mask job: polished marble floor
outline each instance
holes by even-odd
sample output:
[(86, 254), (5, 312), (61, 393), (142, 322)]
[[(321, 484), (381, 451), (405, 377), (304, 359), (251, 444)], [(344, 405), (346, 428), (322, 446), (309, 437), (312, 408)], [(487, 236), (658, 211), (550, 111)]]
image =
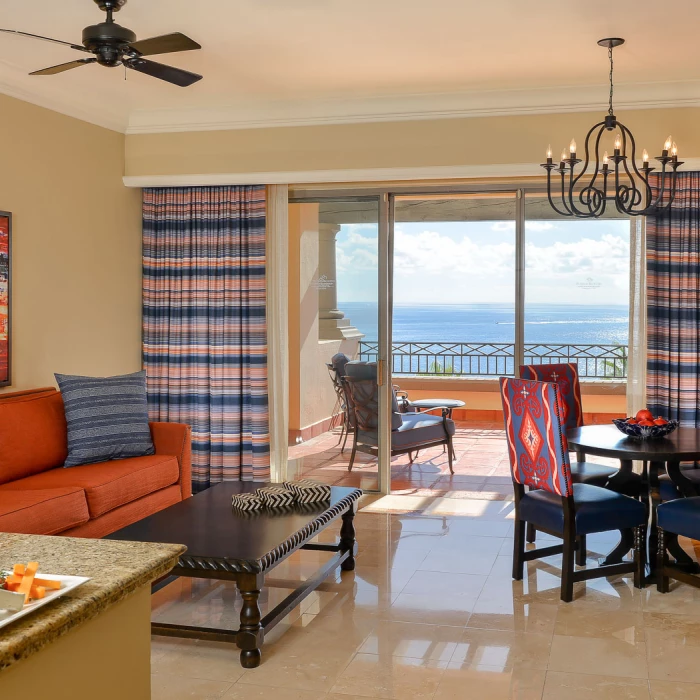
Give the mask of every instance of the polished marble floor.
[[(432, 496), (400, 513), (400, 499), (421, 499), (420, 495), (365, 498), (355, 522), (360, 550), (355, 571), (333, 576), (270, 634), (263, 648), (263, 663), (254, 671), (240, 668), (236, 646), (153, 637), (153, 699), (158, 700), (189, 698), (233, 700), (356, 700), (360, 698), (518, 700), (687, 700), (700, 698), (700, 591), (677, 583), (666, 596), (651, 588), (635, 590), (628, 576), (575, 584), (575, 600), (567, 605), (559, 601), (559, 557), (528, 563), (526, 580), (517, 583), (511, 580), (512, 501), (453, 497)], [(219, 582), (186, 580), (173, 583), (153, 597), (154, 619), (236, 628), (240, 599), (232, 586)], [(327, 555), (310, 551), (296, 553), (273, 572), (279, 581), (264, 592), (263, 613), (287, 594), (291, 581), (309, 576)], [(615, 544), (613, 535), (589, 536), (589, 564)], [(323, 532), (323, 540), (336, 536), (338, 529)]]

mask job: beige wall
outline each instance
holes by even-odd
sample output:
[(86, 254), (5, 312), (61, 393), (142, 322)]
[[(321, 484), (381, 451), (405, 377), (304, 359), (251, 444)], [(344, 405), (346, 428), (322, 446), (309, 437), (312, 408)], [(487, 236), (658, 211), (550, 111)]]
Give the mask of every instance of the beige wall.
[(134, 371), (140, 369), (141, 297), (141, 252), (140, 191), (122, 185), (125, 136), (0, 94), (1, 127), (0, 132), (0, 209), (13, 212), (12, 265), (12, 366), (13, 386), (9, 390), (53, 384), (53, 372), (105, 375)]
[[(581, 144), (589, 127), (605, 115), (602, 107), (600, 112), (471, 118), (219, 131), (129, 135), (126, 139), (126, 174), (130, 176), (305, 171), (348, 169), (446, 166), (491, 166), (501, 164), (540, 163), (550, 142), (556, 155), (574, 136)], [(670, 132), (678, 144), (682, 157), (700, 157), (700, 108), (633, 110), (618, 115), (634, 133), (640, 148), (647, 148), (652, 156), (658, 155), (666, 137)], [(537, 168), (532, 174), (540, 175)]]

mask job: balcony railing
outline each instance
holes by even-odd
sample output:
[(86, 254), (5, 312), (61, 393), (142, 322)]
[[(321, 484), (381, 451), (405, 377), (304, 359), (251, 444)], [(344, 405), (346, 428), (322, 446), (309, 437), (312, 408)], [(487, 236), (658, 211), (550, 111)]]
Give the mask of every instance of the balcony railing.
[[(393, 345), (392, 362), (393, 375), (466, 376), (493, 377), (514, 374), (515, 363), (514, 358), (515, 345), (506, 343), (447, 343), (425, 342), (398, 342)], [(577, 363), (580, 377), (591, 379), (627, 380), (628, 346), (612, 344), (577, 344), (525, 343), (524, 348), (524, 360), (526, 364), (543, 364), (569, 362)], [(358, 359), (366, 361), (377, 361), (378, 343), (374, 341), (360, 341)]]

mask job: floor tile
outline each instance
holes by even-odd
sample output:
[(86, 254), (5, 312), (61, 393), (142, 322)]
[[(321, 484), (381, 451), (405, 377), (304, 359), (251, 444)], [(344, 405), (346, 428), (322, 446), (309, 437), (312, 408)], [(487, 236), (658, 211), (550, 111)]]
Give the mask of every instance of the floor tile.
[(627, 678), (647, 678), (646, 645), (642, 643), (631, 643), (612, 638), (574, 637), (554, 635), (552, 642), (552, 647), (548, 669), (552, 671), (604, 675)]
[(569, 673), (561, 673), (549, 671), (546, 678), (542, 700), (650, 700), (650, 695), (647, 679), (634, 679), (606, 676)]
[(549, 657), (552, 637), (548, 634), (541, 634), (499, 630), (490, 630), (466, 628), (451, 660), (451, 665), (459, 664), (464, 669), (478, 669), (484, 667), (508, 670), (515, 668), (525, 668), (546, 670)]
[(644, 617), (650, 679), (677, 681), (700, 684), (700, 618), (660, 613), (646, 613)]
[(651, 700), (697, 700), (700, 696), (700, 684), (673, 682), (669, 681), (651, 680), (649, 684), (651, 693)]
[(241, 677), (244, 671), (239, 662), (239, 651), (235, 644), (199, 641), (183, 639), (180, 644), (169, 649), (152, 661), (152, 673), (164, 676), (182, 676), (195, 679), (235, 682)]
[(420, 595), (433, 595), (439, 597), (448, 597), (455, 596), (460, 597), (467, 596), (473, 598), (477, 598), (481, 592), (487, 577), (483, 575), (479, 575), (419, 570), (415, 572), (403, 589), (402, 593)]
[(244, 685), (236, 684), (227, 692), (222, 696), (221, 700), (327, 700), (328, 696), (325, 692), (309, 691), (285, 688)]
[(463, 627), (443, 626), (392, 621), (380, 621), (359, 649), (361, 653), (398, 656), (420, 659), (428, 659), (449, 662), (463, 634)]
[(232, 687), (231, 683), (219, 681), (189, 678), (169, 675), (153, 674), (151, 682), (152, 686), (151, 700), (220, 700), (226, 691)]
[(448, 662), (361, 653), (356, 656), (337, 680), (330, 692), (345, 694), (354, 694), (362, 696), (380, 698), (427, 700), (433, 698)]
[(468, 697), (483, 700), (541, 700), (545, 680), (545, 671), (522, 668), (505, 671), (498, 667), (463, 668), (461, 664), (450, 663), (441, 680), (433, 700), (464, 700)]

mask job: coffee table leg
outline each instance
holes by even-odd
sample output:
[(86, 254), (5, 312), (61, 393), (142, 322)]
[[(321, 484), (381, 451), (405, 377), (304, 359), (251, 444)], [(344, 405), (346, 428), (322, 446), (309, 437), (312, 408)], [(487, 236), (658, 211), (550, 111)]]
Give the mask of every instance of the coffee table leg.
[(264, 632), (261, 622), (261, 613), (258, 603), (259, 596), (263, 581), (263, 575), (247, 574), (241, 574), (237, 580), (237, 584), (243, 599), (243, 605), (240, 615), (240, 625), (236, 640), (237, 646), (241, 649), (240, 656), (240, 663), (245, 668), (255, 668), (259, 666), (261, 661), (261, 648), (264, 637)]
[(342, 516), (342, 524), (340, 532), (340, 548), (343, 552), (347, 551), (350, 553), (347, 559), (344, 560), (341, 565), (341, 570), (346, 571), (353, 571), (355, 568), (355, 557), (354, 559), (356, 541), (355, 538), (354, 517), (355, 513), (355, 502), (349, 508)]

